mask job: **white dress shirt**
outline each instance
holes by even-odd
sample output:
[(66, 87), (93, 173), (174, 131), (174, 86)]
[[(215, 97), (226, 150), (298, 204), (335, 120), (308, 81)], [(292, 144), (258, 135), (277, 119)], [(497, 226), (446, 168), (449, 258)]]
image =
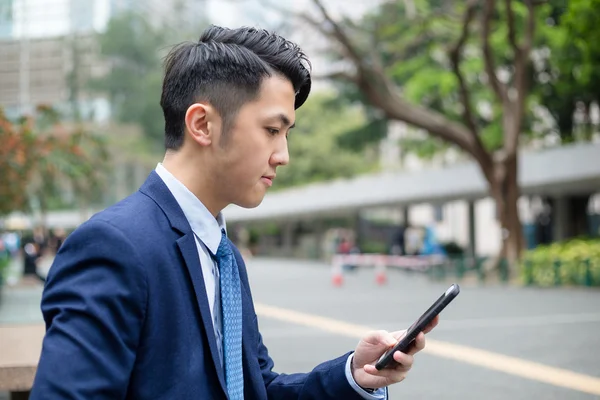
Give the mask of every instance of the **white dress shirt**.
[[(194, 233), (207, 294), (216, 339), (222, 366), (223, 364), (222, 329), (218, 266), (212, 255), (216, 254), (222, 235), (221, 230), (226, 229), (224, 217), (220, 212), (216, 219), (195, 195), (169, 172), (162, 164), (158, 163), (155, 171), (164, 182), (181, 208)], [(366, 392), (356, 384), (351, 372), (351, 366), (352, 354), (347, 361), (345, 370), (346, 376), (350, 384), (365, 400), (381, 400), (387, 398), (387, 389), (378, 390), (372, 394)]]
[(219, 285), (219, 271), (217, 263), (212, 256), (216, 254), (222, 235), (221, 230), (226, 229), (224, 218), (220, 212), (216, 219), (195, 195), (159, 163), (156, 168), (156, 172), (166, 185), (181, 208), (194, 233), (208, 301), (221, 364), (223, 366), (222, 331), (222, 322)]

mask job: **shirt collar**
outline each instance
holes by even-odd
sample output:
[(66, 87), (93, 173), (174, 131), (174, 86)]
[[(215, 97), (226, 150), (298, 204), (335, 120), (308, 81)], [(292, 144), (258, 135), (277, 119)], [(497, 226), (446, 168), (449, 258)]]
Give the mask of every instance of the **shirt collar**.
[(221, 231), (226, 229), (225, 219), (221, 212), (218, 214), (216, 220), (204, 205), (187, 187), (176, 178), (159, 162), (155, 171), (164, 182), (174, 197), (181, 208), (193, 231), (200, 241), (214, 254), (216, 254), (222, 235)]

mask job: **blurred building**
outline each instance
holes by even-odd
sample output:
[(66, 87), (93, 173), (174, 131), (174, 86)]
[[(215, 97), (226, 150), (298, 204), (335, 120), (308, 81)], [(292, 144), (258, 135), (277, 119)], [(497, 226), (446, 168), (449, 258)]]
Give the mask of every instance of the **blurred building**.
[(188, 31), (197, 30), (198, 25), (205, 21), (207, 13), (207, 0), (99, 0), (107, 2), (110, 16), (127, 11), (143, 13), (149, 20), (152, 24), (174, 30)]
[(92, 116), (97, 120), (106, 119), (108, 107), (104, 98), (86, 91), (86, 83), (92, 78), (101, 75), (105, 69), (98, 59), (99, 50), (94, 35), (106, 22), (108, 14), (99, 1), (87, 0), (2, 0), (4, 4), (0, 25), (0, 104), (10, 116), (28, 112), (40, 104), (51, 105), (69, 116), (75, 108), (83, 115)]
[(12, 25), (13, 7), (13, 0), (0, 0), (0, 39), (3, 38), (9, 37), (12, 35), (13, 23)]
[(0, 107), (4, 108), (9, 116), (31, 111), (38, 104), (50, 104), (68, 115), (76, 108), (82, 116), (100, 122), (107, 121), (110, 117), (109, 101), (98, 93), (86, 91), (87, 83), (91, 78), (98, 77), (107, 71), (107, 66), (101, 62), (95, 34), (105, 31), (111, 17), (126, 11), (143, 13), (155, 24), (180, 29), (191, 27), (200, 20), (204, 14), (205, 0), (199, 0), (26, 0), (0, 0)]
[(104, 69), (97, 59), (98, 50), (96, 42), (92, 35), (87, 34), (74, 37), (53, 37), (43, 38), (0, 40), (0, 104), (6, 111), (9, 116), (31, 111), (35, 106), (42, 104), (52, 105), (67, 114), (71, 114), (72, 108), (76, 107), (85, 115), (94, 115), (98, 118), (105, 118), (107, 107), (103, 99), (89, 93), (85, 89), (86, 82), (91, 78), (100, 75)]

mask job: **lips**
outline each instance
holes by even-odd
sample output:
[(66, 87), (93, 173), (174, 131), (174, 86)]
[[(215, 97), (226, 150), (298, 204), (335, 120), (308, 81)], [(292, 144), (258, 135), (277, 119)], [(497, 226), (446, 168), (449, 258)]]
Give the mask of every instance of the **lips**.
[(270, 175), (266, 176), (262, 176), (261, 179), (264, 182), (269, 186), (271, 186), (275, 177), (274, 175)]

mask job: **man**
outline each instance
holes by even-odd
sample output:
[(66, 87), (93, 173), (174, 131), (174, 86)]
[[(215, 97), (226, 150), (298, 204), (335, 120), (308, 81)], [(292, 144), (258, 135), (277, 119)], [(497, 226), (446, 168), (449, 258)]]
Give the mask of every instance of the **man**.
[(354, 351), (322, 364), (307, 374), (278, 374), (272, 371), (273, 364), (259, 332), (245, 266), (238, 250), (227, 238), (222, 211), (229, 203), (249, 208), (258, 206), (275, 179), (277, 167), (288, 164), (287, 136), (295, 121), (295, 110), (306, 100), (311, 86), (306, 57), (296, 45), (265, 31), (246, 28), (232, 30), (211, 26), (197, 42), (176, 46), (167, 57), (161, 104), (165, 119), (166, 155), (137, 193), (91, 218), (67, 238), (57, 255), (46, 284), (41, 305), (47, 328), (31, 399), (38, 399), (287, 399), (378, 399), (387, 397), (385, 386), (402, 380), (413, 362), (412, 355), (424, 347), (424, 337), (421, 333), (409, 354), (396, 353), (396, 367), (377, 372), (373, 363), (399, 337), (383, 331), (368, 333)]

